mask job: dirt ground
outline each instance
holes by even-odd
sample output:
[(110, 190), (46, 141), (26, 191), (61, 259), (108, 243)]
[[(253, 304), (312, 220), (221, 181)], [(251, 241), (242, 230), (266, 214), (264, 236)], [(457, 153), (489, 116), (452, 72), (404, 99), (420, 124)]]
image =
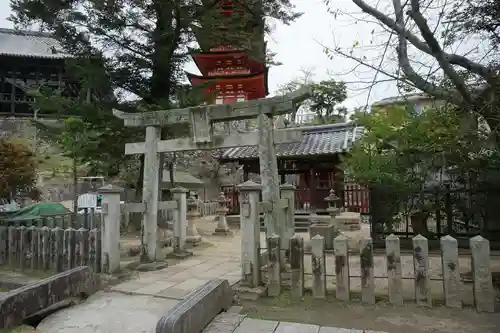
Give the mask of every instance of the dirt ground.
[(333, 295), (328, 295), (327, 299), (323, 300), (313, 299), (310, 295), (306, 295), (301, 299), (292, 299), (289, 293), (285, 292), (278, 298), (262, 298), (256, 301), (241, 300), (242, 312), (253, 318), (281, 321), (297, 322), (325, 326), (382, 331), (390, 333), (500, 333), (500, 313), (491, 314), (479, 313), (470, 308), (459, 310), (450, 309), (443, 307), (435, 307), (431, 308), (419, 307), (413, 304), (406, 304), (400, 307), (388, 305), (383, 299), (372, 306), (363, 305), (354, 300), (349, 303), (340, 302), (335, 300)]

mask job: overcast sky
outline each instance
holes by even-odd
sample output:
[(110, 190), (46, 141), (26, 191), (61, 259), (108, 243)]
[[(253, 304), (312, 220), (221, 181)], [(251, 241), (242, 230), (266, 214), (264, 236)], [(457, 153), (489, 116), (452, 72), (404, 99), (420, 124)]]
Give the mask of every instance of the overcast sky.
[[(271, 68), (269, 75), (269, 87), (272, 94), (281, 85), (286, 83), (300, 75), (300, 68), (314, 69), (316, 81), (330, 77), (328, 73), (333, 74), (336, 79), (348, 82), (356, 82), (361, 80), (369, 82), (376, 72), (359, 67), (357, 71), (352, 71), (356, 64), (340, 56), (334, 56), (333, 60), (328, 59), (321, 44), (334, 48), (335, 46), (350, 47), (357, 41), (362, 46), (371, 44), (374, 37), (370, 34), (376, 25), (356, 20), (351, 16), (345, 15), (336, 18), (327, 12), (327, 6), (320, 0), (292, 0), (298, 11), (305, 13), (302, 17), (290, 26), (276, 24), (273, 32), (268, 38), (268, 47), (277, 54), (276, 59), (284, 65)], [(359, 89), (361, 84), (349, 83), (349, 98), (344, 104), (350, 108), (360, 106), (391, 96), (397, 95), (398, 92), (394, 83), (383, 83), (376, 85), (368, 94), (368, 89)], [(359, 13), (358, 8), (349, 0), (335, 0), (330, 8), (339, 9), (346, 13)], [(9, 1), (0, 0), (0, 27), (11, 28), (12, 24), (6, 20), (10, 13)], [(381, 54), (384, 48), (374, 48), (366, 52), (373, 54)], [(193, 72), (197, 72), (194, 64), (189, 64), (186, 69)], [(388, 38), (385, 34), (379, 38)]]

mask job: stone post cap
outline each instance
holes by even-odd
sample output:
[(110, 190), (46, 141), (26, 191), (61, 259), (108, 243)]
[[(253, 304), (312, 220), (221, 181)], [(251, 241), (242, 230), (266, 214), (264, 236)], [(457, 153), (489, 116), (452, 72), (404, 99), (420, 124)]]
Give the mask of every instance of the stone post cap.
[(173, 193), (188, 193), (189, 191), (188, 189), (181, 187), (176, 187), (169, 190)]
[(237, 188), (239, 188), (241, 192), (242, 191), (261, 191), (262, 187), (262, 185), (254, 182), (250, 180), (247, 181), (241, 184), (237, 185)]
[(296, 190), (296, 186), (292, 184), (286, 183), (285, 184), (281, 184), (280, 187), (281, 190), (288, 190), (293, 191), (291, 190), (295, 191)]
[(115, 193), (118, 194), (122, 193), (124, 190), (125, 189), (121, 187), (113, 184), (110, 184), (103, 186), (98, 189), (98, 192), (101, 194)]

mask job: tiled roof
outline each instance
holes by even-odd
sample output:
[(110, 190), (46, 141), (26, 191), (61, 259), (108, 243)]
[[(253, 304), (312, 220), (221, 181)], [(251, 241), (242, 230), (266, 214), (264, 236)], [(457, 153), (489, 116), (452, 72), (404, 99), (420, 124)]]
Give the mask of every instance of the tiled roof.
[(46, 58), (61, 59), (70, 57), (72, 56), (63, 52), (61, 44), (54, 38), (50, 34), (30, 31), (20, 31), (9, 29), (0, 28), (0, 55), (7, 55), (23, 57)]
[[(351, 123), (344, 123), (328, 125), (312, 126), (302, 128), (303, 134), (302, 140), (297, 142), (276, 145), (277, 157), (289, 157), (327, 155), (346, 151), (363, 133), (363, 127), (358, 127)], [(232, 160), (258, 158), (257, 146), (243, 146), (228, 149), (223, 152), (219, 160)]]

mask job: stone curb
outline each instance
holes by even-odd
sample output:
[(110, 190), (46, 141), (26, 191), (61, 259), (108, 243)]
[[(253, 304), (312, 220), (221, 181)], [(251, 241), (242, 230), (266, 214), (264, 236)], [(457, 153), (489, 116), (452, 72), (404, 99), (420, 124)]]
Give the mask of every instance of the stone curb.
[(190, 293), (180, 302), (158, 321), (156, 328), (156, 333), (201, 333), (206, 326), (220, 313), (229, 309), (232, 304), (232, 290), (227, 280), (213, 279)]
[(91, 268), (81, 266), (52, 276), (46, 279), (10, 291), (0, 296), (0, 330), (15, 326), (21, 324), (24, 319), (33, 315), (41, 310), (49, 307), (68, 298), (77, 297), (88, 296), (94, 292), (96, 287), (93, 273)]

